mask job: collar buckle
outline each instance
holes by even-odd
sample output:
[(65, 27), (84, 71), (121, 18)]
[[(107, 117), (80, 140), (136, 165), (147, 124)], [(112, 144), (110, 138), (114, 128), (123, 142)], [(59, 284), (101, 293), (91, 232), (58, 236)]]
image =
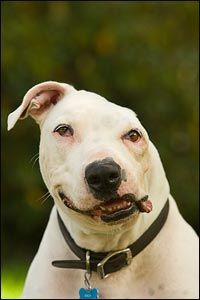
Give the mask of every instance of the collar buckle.
[(125, 267), (131, 264), (132, 258), (132, 253), (130, 249), (131, 248), (127, 248), (122, 250), (112, 252), (107, 255), (104, 259), (97, 264), (97, 272), (101, 279), (107, 278), (111, 273), (109, 273), (105, 274), (104, 266), (105, 264), (108, 260), (116, 255), (125, 253), (126, 255), (126, 265)]

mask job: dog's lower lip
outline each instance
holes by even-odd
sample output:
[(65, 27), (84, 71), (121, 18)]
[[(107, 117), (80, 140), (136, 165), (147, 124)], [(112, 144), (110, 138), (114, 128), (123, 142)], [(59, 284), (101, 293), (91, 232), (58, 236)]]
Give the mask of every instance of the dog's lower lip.
[(123, 219), (129, 216), (135, 212), (136, 211), (138, 211), (138, 209), (135, 203), (136, 202), (132, 202), (130, 206), (128, 208), (117, 211), (111, 214), (103, 215), (102, 214), (101, 218), (103, 221), (109, 223), (107, 222), (117, 221), (121, 219)]

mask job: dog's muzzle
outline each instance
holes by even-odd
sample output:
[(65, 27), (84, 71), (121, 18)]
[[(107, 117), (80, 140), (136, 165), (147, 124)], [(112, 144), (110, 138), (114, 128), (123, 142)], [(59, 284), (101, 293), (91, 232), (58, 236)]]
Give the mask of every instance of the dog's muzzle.
[(96, 220), (100, 220), (107, 223), (110, 223), (125, 219), (135, 213), (144, 212), (150, 212), (152, 209), (152, 204), (150, 200), (148, 200), (148, 195), (142, 197), (142, 199), (136, 199), (135, 195), (130, 193), (125, 194), (121, 196), (117, 192), (122, 180), (125, 180), (122, 170), (118, 164), (111, 158), (108, 157), (102, 160), (95, 161), (86, 166), (85, 171), (85, 180), (88, 187), (90, 191), (96, 199), (100, 200), (102, 202), (88, 210), (81, 210), (74, 206), (74, 205), (70, 198), (65, 194), (63, 190), (58, 191), (60, 197), (63, 203), (69, 208), (73, 210), (82, 214), (87, 215), (91, 217)]

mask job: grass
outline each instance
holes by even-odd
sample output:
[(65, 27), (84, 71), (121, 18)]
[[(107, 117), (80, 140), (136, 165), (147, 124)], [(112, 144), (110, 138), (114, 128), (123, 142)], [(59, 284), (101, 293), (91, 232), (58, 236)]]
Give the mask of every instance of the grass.
[(20, 299), (21, 297), (25, 279), (27, 271), (29, 266), (23, 262), (19, 261), (13, 261), (15, 262), (3, 263), (2, 269), (1, 284), (1, 299)]

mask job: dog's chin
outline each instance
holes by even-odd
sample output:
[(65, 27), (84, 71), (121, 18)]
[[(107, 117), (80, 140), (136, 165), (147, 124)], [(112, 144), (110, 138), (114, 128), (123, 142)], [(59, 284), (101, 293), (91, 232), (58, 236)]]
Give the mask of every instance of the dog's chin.
[(64, 205), (70, 209), (76, 212), (91, 218), (98, 222), (102, 222), (112, 224), (114, 224), (128, 221), (132, 216), (138, 215), (141, 212), (150, 212), (152, 209), (152, 204), (148, 199), (148, 195), (137, 201), (133, 194), (126, 194), (120, 197), (113, 199), (110, 201), (101, 203), (88, 210), (82, 210), (77, 208), (73, 203), (65, 194), (63, 191), (59, 191), (59, 196)]

